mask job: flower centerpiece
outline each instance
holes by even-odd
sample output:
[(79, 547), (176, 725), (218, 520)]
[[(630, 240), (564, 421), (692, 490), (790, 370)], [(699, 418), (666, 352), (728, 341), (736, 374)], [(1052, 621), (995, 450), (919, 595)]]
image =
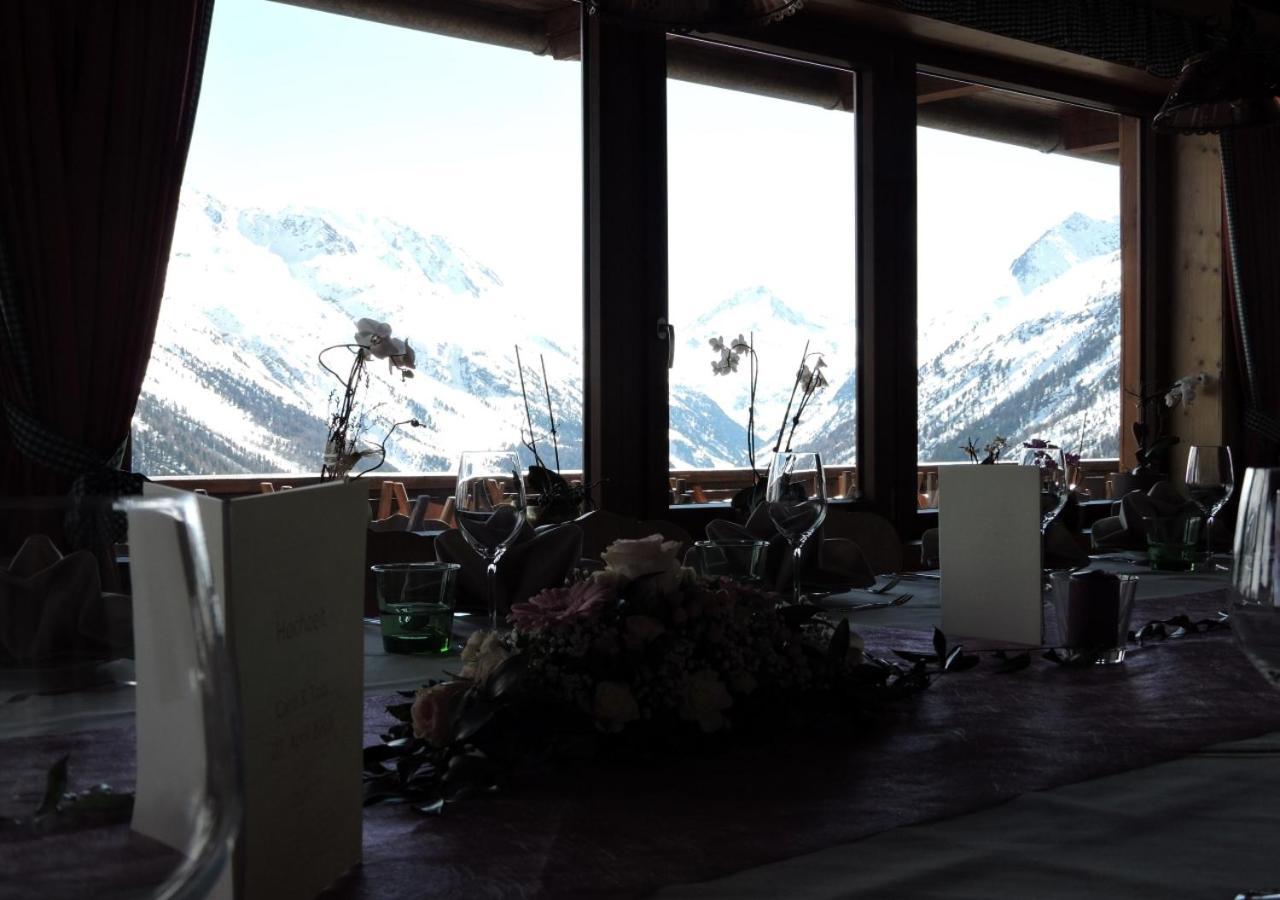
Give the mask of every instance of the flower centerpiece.
[(678, 544), (655, 535), (639, 540), (614, 542), (603, 555), (606, 568), (512, 606), (510, 634), (477, 631), (468, 639), (456, 677), (428, 685), (388, 711), (399, 721), (380, 744), (366, 749), (367, 799), (406, 799), (434, 811), (469, 791), (490, 789), (528, 756), (616, 748), (647, 753), (677, 752), (688, 743), (774, 733), (782, 721), (790, 731), (807, 727), (855, 730), (878, 705), (926, 687), (929, 678), (920, 667), (906, 668), (868, 656), (846, 621), (829, 622), (816, 606), (780, 604), (777, 596), (725, 580), (701, 580), (677, 561)]
[[(342, 385), (341, 395), (336, 389), (330, 398), (335, 407), (330, 417), (320, 476), (321, 481), (347, 477), (359, 460), (376, 455), (380, 457), (377, 464), (359, 473), (361, 475), (380, 467), (385, 460), (387, 440), (400, 425), (422, 426), (416, 418), (394, 423), (380, 442), (374, 445), (362, 445), (362, 437), (366, 424), (365, 411), (357, 412), (360, 395), (369, 383), (367, 365), (371, 359), (387, 360), (389, 372), (399, 372), (403, 380), (413, 378), (416, 360), (415, 352), (407, 340), (393, 337), (391, 325), (368, 318), (362, 318), (355, 322), (357, 331), (352, 343), (333, 345), (319, 352), (319, 365)], [(350, 368), (345, 377), (325, 363), (324, 354), (345, 349), (353, 356)]]

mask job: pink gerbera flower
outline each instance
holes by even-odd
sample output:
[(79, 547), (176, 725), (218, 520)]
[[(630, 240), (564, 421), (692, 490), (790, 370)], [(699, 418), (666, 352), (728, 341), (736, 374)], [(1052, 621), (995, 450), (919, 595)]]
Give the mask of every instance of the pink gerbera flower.
[(578, 620), (592, 620), (597, 618), (613, 597), (612, 589), (604, 585), (583, 581), (566, 588), (549, 588), (532, 597), (528, 601), (513, 604), (507, 621), (524, 631), (536, 631), (551, 625)]

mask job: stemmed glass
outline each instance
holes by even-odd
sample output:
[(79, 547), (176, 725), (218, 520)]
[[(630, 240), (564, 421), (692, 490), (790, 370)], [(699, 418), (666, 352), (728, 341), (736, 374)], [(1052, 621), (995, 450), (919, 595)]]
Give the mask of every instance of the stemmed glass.
[(1195, 445), (1189, 449), (1185, 480), (1191, 499), (1197, 503), (1206, 515), (1205, 531), (1208, 554), (1205, 568), (1211, 571), (1217, 568), (1225, 570), (1226, 566), (1216, 566), (1214, 562), (1213, 526), (1217, 515), (1232, 495), (1234, 484), (1232, 459), (1229, 447)]
[[(1280, 505), (1280, 468), (1247, 468), (1244, 476), (1233, 546), (1233, 561), (1230, 590), (1231, 608), (1231, 630), (1247, 657), (1273, 687), (1280, 688), (1280, 585), (1278, 581), (1280, 558), (1277, 554), (1277, 511)], [(1237, 895), (1237, 900), (1279, 900), (1280, 892), (1245, 892)]]
[(1049, 494), (1053, 499), (1053, 503), (1042, 514), (1042, 530), (1048, 527), (1066, 504), (1069, 494), (1064, 451), (1060, 448), (1051, 446), (1039, 447), (1029, 447), (1023, 446), (1016, 461), (1021, 465), (1035, 466), (1040, 469), (1042, 492)]
[(468, 544), (485, 560), (487, 601), (491, 630), (498, 630), (498, 617), (496, 590), (497, 566), (502, 556), (515, 540), (525, 522), (526, 498), (521, 464), (515, 453), (507, 450), (465, 451), (460, 459), (455, 498), (455, 515), (460, 532)]
[(805, 543), (821, 525), (826, 515), (826, 491), (823, 467), (818, 453), (785, 451), (775, 454), (769, 470), (766, 489), (767, 510), (772, 521), (791, 546), (793, 554), (793, 602), (799, 603), (801, 598), (802, 553)]
[[(232, 850), (242, 819), (238, 704), (206, 540), (194, 494), (155, 498), (0, 498), (0, 710), (0, 894), (50, 898), (107, 894), (139, 900), (188, 900), (211, 895), (220, 884), (230, 897)], [(120, 592), (127, 554), (132, 596)], [(133, 787), (135, 796), (111, 790)]]

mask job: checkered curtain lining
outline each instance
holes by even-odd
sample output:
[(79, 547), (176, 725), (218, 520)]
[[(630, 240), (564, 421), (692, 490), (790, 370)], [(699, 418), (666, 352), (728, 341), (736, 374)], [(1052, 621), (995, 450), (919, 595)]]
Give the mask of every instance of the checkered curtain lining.
[(1142, 4), (1133, 4), (1116, 0), (998, 0), (898, 0), (900, 7), (910, 12), (1008, 37), (1113, 62), (1137, 65), (1160, 77), (1176, 77), (1186, 58), (1199, 49), (1199, 29), (1193, 23)]
[[(71, 474), (98, 473), (98, 477), (106, 477), (106, 471), (122, 467), (128, 439), (107, 456), (85, 448), (50, 429), (11, 400), (3, 403), (7, 428), (15, 446), (25, 456), (48, 467)], [(34, 403), (32, 376), (26, 352), (27, 345), (11, 269), (2, 240), (0, 240), (0, 346), (13, 362), (20, 384), (19, 399), (29, 405)], [(213, 0), (209, 0), (196, 24), (193, 66), (191, 77), (191, 101), (187, 106), (183, 127), (183, 140), (188, 147), (194, 126), (196, 108), (201, 86), (214, 4)]]
[(18, 387), (20, 396), (29, 401), (32, 394), (30, 369), (27, 356), (21, 317), (17, 307), (17, 295), (2, 236), (0, 236), (0, 347), (10, 360), (19, 382)]

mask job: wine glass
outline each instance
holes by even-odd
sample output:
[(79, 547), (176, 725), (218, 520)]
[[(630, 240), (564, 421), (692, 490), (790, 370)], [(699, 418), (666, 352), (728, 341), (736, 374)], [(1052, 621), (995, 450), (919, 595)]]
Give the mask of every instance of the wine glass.
[(1280, 687), (1280, 592), (1278, 588), (1276, 519), (1280, 476), (1280, 469), (1248, 468), (1245, 473), (1234, 541), (1234, 556), (1231, 579), (1232, 631), (1252, 663), (1264, 674), (1273, 686)]
[(466, 541), (485, 560), (487, 600), (491, 630), (498, 630), (498, 615), (496, 589), (497, 566), (502, 556), (518, 536), (525, 522), (526, 497), (521, 464), (515, 453), (501, 450), (465, 451), (461, 456), (456, 486), (455, 515), (459, 530)]
[(1218, 568), (1225, 570), (1226, 566), (1216, 566), (1213, 560), (1213, 527), (1217, 515), (1232, 495), (1234, 484), (1232, 459), (1229, 447), (1194, 445), (1189, 449), (1185, 480), (1191, 499), (1199, 505), (1206, 517), (1205, 532), (1208, 555), (1204, 568), (1211, 570)]
[(1061, 448), (1050, 445), (1043, 446), (1024, 446), (1020, 450), (1016, 462), (1021, 465), (1034, 466), (1040, 470), (1041, 487), (1042, 493), (1049, 495), (1052, 500), (1042, 515), (1042, 530), (1048, 527), (1065, 506), (1070, 493), (1068, 489), (1065, 456)]
[(793, 554), (792, 582), (793, 586), (793, 602), (799, 603), (801, 596), (802, 553), (805, 543), (821, 525), (826, 515), (826, 492), (823, 468), (819, 453), (783, 451), (775, 454), (769, 470), (766, 491), (767, 510), (772, 521), (791, 547)]
[(0, 498), (0, 669), (0, 818), (6, 838), (0, 841), (0, 884), (32, 897), (125, 896), (139, 900), (205, 897), (219, 884), (230, 894), (231, 850), (241, 822), (241, 765), (237, 703), (205, 536), (193, 495), (155, 498)]
[[(1277, 582), (1280, 560), (1277, 554), (1277, 510), (1280, 504), (1280, 468), (1247, 468), (1244, 476), (1233, 545), (1233, 565), (1229, 592), (1231, 603), (1231, 630), (1247, 657), (1273, 687), (1280, 688), (1280, 593)], [(1246, 892), (1236, 896), (1250, 900), (1277, 900), (1280, 896), (1278, 892)]]

